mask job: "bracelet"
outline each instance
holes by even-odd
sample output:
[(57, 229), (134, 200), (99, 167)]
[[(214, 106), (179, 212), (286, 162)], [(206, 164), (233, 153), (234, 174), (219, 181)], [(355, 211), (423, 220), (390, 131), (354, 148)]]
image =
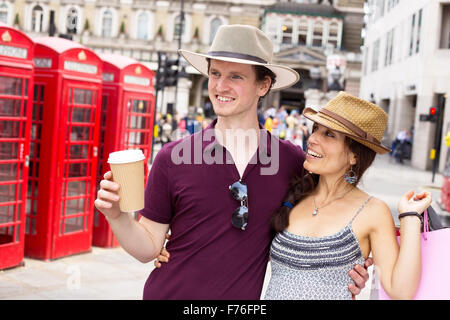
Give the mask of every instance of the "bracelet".
[(398, 218), (400, 219), (406, 216), (417, 216), (422, 223), (423, 223), (423, 216), (416, 212), (404, 212), (406, 213), (399, 214)]

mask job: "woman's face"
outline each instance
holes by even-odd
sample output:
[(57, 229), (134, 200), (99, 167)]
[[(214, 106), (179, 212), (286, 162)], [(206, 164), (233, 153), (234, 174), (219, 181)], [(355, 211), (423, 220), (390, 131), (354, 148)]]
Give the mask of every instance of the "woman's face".
[(305, 169), (316, 174), (322, 175), (336, 175), (343, 176), (350, 166), (356, 164), (356, 159), (353, 153), (349, 149), (345, 142), (345, 135), (341, 133), (332, 130), (314, 122), (312, 133), (309, 138), (306, 153), (306, 158), (304, 164)]

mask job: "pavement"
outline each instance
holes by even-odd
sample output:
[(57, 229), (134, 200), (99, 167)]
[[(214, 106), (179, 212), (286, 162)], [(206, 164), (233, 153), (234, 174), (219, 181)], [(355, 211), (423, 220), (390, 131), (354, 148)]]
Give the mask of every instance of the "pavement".
[[(79, 254), (50, 261), (46, 261), (24, 258), (23, 265), (10, 269), (0, 271), (0, 300), (121, 300), (140, 300), (146, 279), (154, 267), (152, 262), (144, 264), (134, 259), (121, 248), (106, 248), (92, 247), (91, 252)], [(404, 165), (395, 163), (388, 155), (377, 156), (373, 165), (367, 171), (362, 181), (361, 188), (370, 194), (381, 199), (387, 203), (393, 213), (394, 219), (398, 224), (396, 205), (400, 197), (411, 188), (418, 192), (429, 189), (433, 196), (433, 205), (445, 225), (450, 226), (450, 214), (441, 209), (437, 201), (440, 197), (440, 188), (443, 182), (442, 174), (436, 174), (434, 183), (431, 183), (432, 175), (430, 171), (419, 170), (411, 167), (407, 161)], [(359, 300), (368, 300), (377, 298), (377, 290), (373, 275), (373, 266), (369, 270), (371, 277), (362, 293), (356, 298)], [(263, 296), (270, 276), (270, 266), (269, 264), (263, 291)]]

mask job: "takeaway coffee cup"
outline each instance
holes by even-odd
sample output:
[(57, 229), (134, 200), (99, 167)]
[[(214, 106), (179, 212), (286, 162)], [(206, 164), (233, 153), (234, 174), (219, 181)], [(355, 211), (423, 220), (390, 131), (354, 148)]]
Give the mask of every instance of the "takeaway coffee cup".
[(145, 157), (141, 150), (125, 150), (114, 152), (109, 154), (108, 162), (110, 165), (113, 176), (113, 180), (120, 184), (119, 194), (120, 198), (119, 202), (120, 210), (123, 212), (130, 212), (139, 210), (144, 208), (144, 161)]

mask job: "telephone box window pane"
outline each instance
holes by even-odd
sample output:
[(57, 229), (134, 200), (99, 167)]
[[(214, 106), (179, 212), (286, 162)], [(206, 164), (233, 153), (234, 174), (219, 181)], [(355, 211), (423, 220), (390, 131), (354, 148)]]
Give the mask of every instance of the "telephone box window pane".
[(91, 117), (91, 113), (92, 109), (90, 108), (77, 108), (73, 107), (72, 110), (72, 122), (89, 123), (91, 123), (92, 122)]
[(73, 103), (78, 104), (91, 105), (92, 103), (92, 90), (80, 89), (74, 89), (74, 99)]
[(73, 232), (82, 231), (83, 229), (84, 216), (82, 216), (78, 217), (65, 219), (65, 234)]
[(39, 105), (35, 103), (33, 104), (32, 119), (35, 120), (42, 120), (43, 116), (43, 109), (42, 105)]
[[(38, 159), (40, 156), (40, 143), (30, 143), (30, 158), (34, 160)], [(31, 164), (33, 162), (30, 162), (30, 166)]]
[[(17, 185), (13, 184), (8, 184), (10, 185), (0, 185), (0, 203), (11, 202), (15, 202), (16, 200), (16, 193)], [(20, 193), (18, 196), (18, 199), (20, 199)], [(0, 207), (0, 212), (2, 212), (2, 210)], [(20, 191), (20, 187), (18, 190)]]
[(1, 100), (0, 98), (0, 116), (13, 117), (21, 117), (22, 113), (21, 112), (21, 108), (22, 100), (12, 99), (6, 99), (2, 98)]
[[(68, 197), (78, 196), (85, 195), (86, 193), (86, 181), (70, 181), (65, 183), (64, 182), (63, 197), (67, 196)], [(67, 191), (65, 188), (67, 185)], [(64, 192), (67, 192), (65, 196)]]
[(74, 126), (71, 128), (70, 135), (70, 141), (90, 141), (90, 136), (91, 128), (89, 127)]
[(17, 179), (17, 164), (15, 163), (10, 163), (8, 164), (0, 164), (0, 180), (1, 182), (6, 181), (16, 181)]
[(130, 122), (128, 128), (131, 129), (145, 129), (147, 128), (147, 124), (150, 119), (146, 117), (138, 116), (131, 116), (130, 118)]
[(10, 223), (15, 221), (14, 216), (15, 209), (15, 205), (11, 205), (7, 206), (3, 205), (4, 206), (0, 206), (0, 224)]
[(19, 242), (20, 240), (20, 225), (19, 223), (16, 227), (16, 237), (15, 242)]
[(13, 242), (13, 227), (0, 227), (0, 245)]
[(0, 94), (10, 95), (17, 96), (22, 96), (22, 86), (23, 80), (19, 78), (14, 78), (10, 77), (0, 76)]
[(66, 200), (66, 209), (65, 216), (73, 214), (82, 213), (85, 211), (85, 198), (80, 198), (82, 199), (76, 199)]
[(31, 140), (40, 140), (41, 138), (41, 134), (42, 128), (41, 124), (37, 123), (32, 123), (31, 128)]
[(74, 163), (68, 165), (68, 177), (84, 177), (88, 175), (88, 164), (86, 163)]
[[(0, 159), (3, 160), (9, 160), (7, 159), (17, 160), (18, 158), (18, 143), (16, 142), (0, 142)], [(0, 176), (2, 173), (2, 171), (0, 171)]]
[(89, 151), (89, 145), (81, 145), (77, 144), (75, 145), (70, 145), (70, 149), (69, 154), (70, 159), (88, 159)]
[(21, 136), (21, 122), (19, 121), (2, 121), (4, 122), (0, 122), (0, 138), (20, 138)]
[(132, 106), (132, 110), (131, 111), (135, 113), (147, 113), (148, 111), (148, 103), (147, 101), (139, 100), (133, 100)]

